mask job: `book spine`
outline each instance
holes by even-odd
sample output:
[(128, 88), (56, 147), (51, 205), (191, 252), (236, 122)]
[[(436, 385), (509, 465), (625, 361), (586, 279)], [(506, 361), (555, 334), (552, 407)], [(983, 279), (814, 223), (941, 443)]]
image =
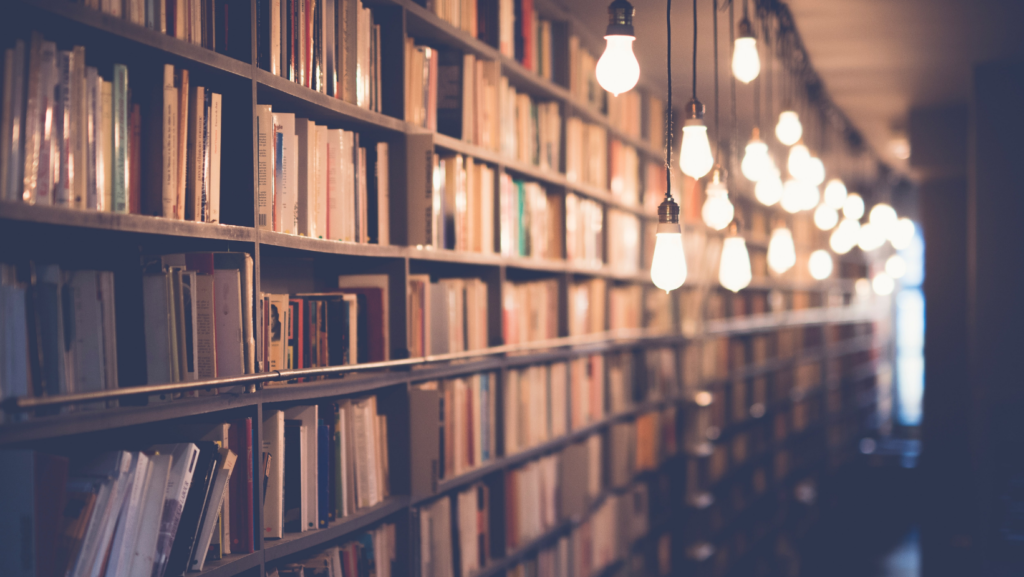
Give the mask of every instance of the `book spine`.
[(162, 194), (162, 216), (166, 218), (178, 218), (178, 123), (178, 90), (175, 86), (173, 66), (168, 64), (165, 68), (164, 73), (161, 133), (161, 142), (162, 148), (161, 161), (163, 176), (161, 180)]
[(112, 200), (111, 211), (123, 213), (128, 213), (129, 162), (128, 153), (129, 148), (128, 139), (129, 130), (128, 91), (128, 68), (121, 64), (115, 64), (112, 97), (113, 119), (113, 152), (112, 189)]
[(208, 222), (215, 223), (220, 223), (221, 163), (222, 137), (221, 129), (222, 125), (222, 95), (218, 93), (212, 93), (211, 97), (209, 130), (210, 134), (210, 143), (208, 189)]
[(257, 110), (257, 137), (258, 141), (257, 176), (257, 227), (266, 230), (272, 230), (273, 190), (274, 140), (273, 114), (269, 105), (258, 105)]

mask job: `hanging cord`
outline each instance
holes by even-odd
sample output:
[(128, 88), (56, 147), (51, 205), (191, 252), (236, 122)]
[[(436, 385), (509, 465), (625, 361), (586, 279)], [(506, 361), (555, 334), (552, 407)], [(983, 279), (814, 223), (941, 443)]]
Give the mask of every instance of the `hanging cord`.
[[(759, 132), (763, 132), (761, 124), (761, 91), (760, 86), (762, 79), (762, 75), (759, 74), (757, 78), (754, 80), (753, 89), (754, 107), (753, 112), (754, 122), (754, 126), (758, 128)], [(748, 18), (748, 5), (746, 0), (744, 2), (744, 18)], [(751, 31), (756, 31), (756, 26), (751, 26)], [(760, 50), (760, 45), (756, 44), (759, 52)], [(732, 15), (730, 12), (730, 19), (732, 19)], [(755, 12), (755, 18), (757, 16)]]
[[(729, 162), (727, 165), (730, 169), (734, 168), (732, 164), (734, 158), (736, 158), (736, 146), (738, 145), (739, 137), (738, 117), (737, 110), (736, 79), (734, 74), (730, 74), (731, 109), (732, 119), (732, 134), (729, 143)], [(729, 16), (730, 24), (729, 28), (730, 44), (735, 50), (735, 29), (734, 6), (730, 1), (729, 7)], [(744, 3), (744, 11), (746, 14), (746, 3)]]
[(716, 142), (715, 157), (720, 163), (721, 159), (721, 137), (719, 115), (720, 102), (719, 99), (719, 75), (718, 46), (718, 26), (717, 22), (718, 0), (712, 0), (713, 8), (713, 53), (714, 75), (715, 122), (715, 138)]
[[(774, 51), (770, 34), (770, 15), (762, 20), (767, 61), (766, 86), (767, 97), (766, 108), (766, 115), (769, 119), (769, 123), (773, 121), (774, 110), (773, 106), (774, 102), (773, 70), (774, 66)], [(768, 141), (766, 136), (766, 142)]]
[(692, 66), (692, 99), (696, 101), (697, 75), (697, 0), (693, 0), (693, 43)]
[(672, 34), (671, 11), (672, 0), (666, 0), (667, 26), (667, 98), (665, 118), (666, 123), (665, 138), (665, 151), (666, 187), (665, 196), (666, 200), (671, 199), (671, 180), (672, 168), (671, 163), (673, 148), (673, 117), (672, 82), (672, 66), (671, 62), (672, 50)]

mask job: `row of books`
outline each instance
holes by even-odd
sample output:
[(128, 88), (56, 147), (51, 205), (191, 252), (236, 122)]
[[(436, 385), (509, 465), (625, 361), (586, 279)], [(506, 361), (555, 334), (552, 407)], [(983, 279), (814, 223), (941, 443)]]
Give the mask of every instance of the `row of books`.
[(435, 396), (440, 405), (440, 419), (437, 424), (438, 452), (438, 480), (453, 478), (483, 465), (496, 458), (498, 453), (497, 434), (498, 379), (495, 373), (482, 373), (464, 377), (415, 384), (416, 394), (424, 397)]
[[(640, 140), (643, 126), (643, 112), (644, 94), (638, 90), (632, 90), (617, 96), (609, 95), (607, 99), (607, 111), (608, 121), (611, 126), (621, 132), (635, 139)], [(656, 102), (660, 103), (661, 101), (651, 96), (648, 100), (648, 106)], [(664, 124), (664, 115), (657, 115), (659, 123)], [(654, 146), (658, 146), (659, 141), (653, 141)], [(648, 113), (658, 113), (655, 109)]]
[(575, 35), (570, 35), (568, 43), (569, 47), (568, 64), (569, 83), (568, 87), (570, 94), (576, 101), (599, 110), (603, 109), (607, 94), (597, 81), (596, 74), (596, 68), (597, 58), (589, 51), (581, 45), (579, 37)]
[[(642, 311), (644, 286), (635, 284), (613, 285), (608, 290), (608, 326), (610, 330), (638, 329), (643, 326)], [(667, 307), (662, 311), (667, 312)]]
[(391, 577), (397, 558), (396, 526), (392, 523), (385, 523), (380, 526), (358, 534), (349, 541), (341, 545), (331, 547), (301, 561), (267, 569), (267, 577)]
[(488, 564), (491, 558), (491, 524), (490, 515), (491, 497), (490, 486), (481, 482), (473, 484), (450, 497), (446, 496), (427, 505), (414, 509), (413, 531), (418, 538), (418, 547), (414, 548), (413, 573), (421, 577), (469, 577)]
[(249, 21), (248, 3), (235, 0), (85, 0), (80, 2), (85, 6), (190, 43), (240, 59), (248, 61), (250, 50), (248, 39)]
[(263, 458), (266, 480), (263, 509), (263, 538), (280, 539), (287, 532), (304, 532), (328, 527), (333, 522), (380, 503), (390, 494), (387, 417), (378, 413), (377, 397), (372, 396), (264, 412)]
[(562, 259), (560, 198), (555, 195), (549, 195), (539, 183), (516, 179), (506, 173), (502, 173), (499, 182), (499, 213), (500, 247), (502, 255), (532, 257), (544, 259)]
[(191, 381), (256, 373), (256, 361), (253, 319), (253, 258), (246, 252), (204, 252), (200, 253), (182, 253), (148, 257), (144, 261), (142, 282), (147, 383), (156, 384)]
[[(250, 418), (223, 424), (171, 424), (155, 435), (161, 440), (144, 451), (108, 451), (89, 458), (68, 458), (27, 450), (0, 451), (1, 468), (7, 472), (2, 502), (5, 511), (31, 523), (32, 528), (0, 543), (4, 556), (18, 556), (34, 575), (97, 575), (110, 577), (129, 575), (179, 576), (188, 571), (201, 571), (206, 563), (232, 553), (253, 552), (253, 479), (258, 469), (252, 454), (253, 432)], [(30, 551), (27, 558), (18, 552)]]
[(559, 284), (555, 278), (530, 281), (506, 281), (503, 289), (502, 318), (503, 340), (506, 345), (513, 345), (558, 338), (559, 334), (558, 330)]
[[(565, 246), (566, 260), (584, 265), (598, 267), (604, 263), (604, 227), (605, 218), (603, 205), (597, 201), (572, 193), (567, 193), (565, 197)], [(630, 243), (630, 239), (622, 238), (609, 239), (609, 244), (621, 242)]]
[[(462, 53), (450, 49), (432, 50), (432, 57), (437, 59), (436, 89), (433, 85), (436, 77), (430, 76), (424, 80), (428, 97), (426, 101), (416, 98), (411, 98), (411, 106), (426, 106), (427, 126), (443, 134), (492, 150), (499, 150), (502, 108), (498, 103), (505, 97), (508, 90), (508, 79), (500, 75), (500, 68), (497, 62)], [(415, 47), (410, 39), (407, 44), (414, 59), (410, 64), (414, 73), (421, 69), (417, 67), (419, 54), (427, 54), (425, 47)], [(417, 96), (425, 92), (414, 88), (417, 78), (411, 78), (413, 85), (412, 95)], [(423, 115), (423, 111), (413, 110), (414, 117)], [(434, 69), (428, 68), (424, 71), (429, 75)], [(437, 124), (432, 124), (428, 121), (435, 118)], [(435, 92), (437, 98), (430, 98)]]
[(256, 5), (257, 15), (257, 61), (260, 68), (311, 89), (369, 110), (380, 112), (382, 99), (381, 82), (381, 26), (371, 9), (358, 0), (259, 0)]
[(488, 312), (488, 292), (486, 283), (476, 278), (453, 278), (432, 280), (429, 275), (410, 275), (408, 291), (408, 346), (411, 356), (418, 357), (483, 349), (489, 345)]
[(0, 264), (0, 310), (4, 311), (0, 342), (0, 399), (15, 397), (38, 397), (118, 389), (118, 378), (114, 289), (114, 273), (109, 271), (81, 270), (62, 270), (59, 265), (29, 265), (20, 269), (12, 265)]
[(562, 118), (558, 101), (539, 101), (525, 93), (520, 93), (503, 81), (499, 91), (499, 111), (501, 122), (501, 152), (507, 157), (551, 171), (559, 171), (561, 164), (562, 132)]
[(635, 147), (622, 143), (619, 139), (613, 138), (609, 142), (608, 158), (609, 180), (609, 187), (613, 198), (625, 204), (632, 205), (639, 205), (641, 189), (639, 180), (640, 172), (640, 159)]
[(599, 278), (590, 279), (571, 283), (568, 288), (568, 335), (577, 336), (602, 332), (606, 330), (606, 320), (607, 280)]
[(258, 227), (267, 230), (316, 238), (364, 243), (389, 244), (389, 146), (387, 142), (367, 143), (361, 147), (358, 133), (341, 129), (331, 129), (290, 113), (274, 112), (270, 105), (257, 105), (258, 169), (257, 187)]
[(188, 71), (165, 64), (162, 91), (157, 91), (152, 100), (133, 101), (138, 95), (150, 96), (145, 90), (130, 90), (128, 67), (115, 63), (108, 81), (94, 67), (87, 66), (84, 47), (62, 50), (35, 31), (28, 46), (21, 39), (5, 51), (0, 158), (0, 189), (3, 200), (109, 212), (145, 214), (205, 222), (219, 222), (222, 95), (189, 84)]
[(609, 150), (607, 129), (600, 125), (586, 122), (578, 117), (571, 116), (566, 119), (565, 156), (565, 176), (571, 182), (578, 182), (598, 187), (602, 189), (608, 188), (608, 164)]
[(434, 155), (433, 169), (433, 222), (432, 231), (436, 247), (468, 252), (493, 253), (495, 245), (495, 168), (464, 155)]
[(641, 268), (641, 220), (637, 215), (609, 207), (607, 211), (607, 232), (608, 238), (607, 263), (612, 268), (624, 272), (638, 272)]

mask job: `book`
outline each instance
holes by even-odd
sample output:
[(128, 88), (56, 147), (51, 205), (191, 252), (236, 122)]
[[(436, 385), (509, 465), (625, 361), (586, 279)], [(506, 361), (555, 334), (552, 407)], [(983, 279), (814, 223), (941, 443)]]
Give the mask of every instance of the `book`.
[(203, 512), (202, 520), (189, 567), (190, 571), (202, 571), (205, 564), (213, 535), (221, 517), (222, 505), (228, 490), (228, 481), (234, 468), (237, 458), (236, 454), (226, 447), (219, 447), (218, 451), (220, 458), (217, 462), (212, 481), (210, 485), (209, 496)]
[(162, 577), (167, 571), (170, 558), (180, 525), (184, 507), (191, 492), (192, 481), (197, 469), (197, 461), (200, 455), (200, 448), (192, 443), (180, 443), (172, 445), (159, 445), (152, 448), (155, 452), (168, 454), (172, 457), (168, 483), (166, 489), (163, 510), (161, 515), (160, 528), (156, 542), (156, 552), (153, 565), (153, 574)]
[(262, 451), (265, 456), (269, 456), (269, 473), (264, 490), (263, 519), (264, 526), (263, 531), (264, 538), (282, 538), (284, 525), (283, 514), (284, 507), (285, 435), (284, 411), (274, 410), (265, 415), (263, 425), (266, 432), (263, 437)]
[(62, 528), (73, 530), (67, 516), (77, 514), (89, 516), (77, 502), (71, 503), (70, 512), (64, 504), (69, 503), (66, 492), (69, 476), (69, 463), (67, 458), (28, 450), (10, 450), (0, 452), (0, 483), (5, 489), (0, 499), (3, 509), (23, 522), (20, 528), (9, 526), (4, 539), (0, 541), (0, 550), (3, 554), (0, 566), (5, 574), (30, 577), (61, 572), (64, 567), (60, 562)]
[(128, 573), (130, 575), (150, 572), (154, 566), (158, 537), (162, 527), (162, 518), (172, 465), (173, 453), (149, 455), (151, 465), (150, 472), (146, 479), (146, 485), (141, 503), (137, 528), (137, 534)]

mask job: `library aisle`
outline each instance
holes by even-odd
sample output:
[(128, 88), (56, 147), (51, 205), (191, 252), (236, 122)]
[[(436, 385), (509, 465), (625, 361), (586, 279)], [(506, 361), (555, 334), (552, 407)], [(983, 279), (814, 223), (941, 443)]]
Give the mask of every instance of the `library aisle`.
[(1024, 401), (1018, 368), (1024, 204), (1017, 167), (1024, 156), (1024, 5), (1010, 1), (870, 3), (847, 0), (699, 0), (667, 2), (568, 0), (7, 0), (0, 35), (0, 577), (842, 577), (1024, 574)]

